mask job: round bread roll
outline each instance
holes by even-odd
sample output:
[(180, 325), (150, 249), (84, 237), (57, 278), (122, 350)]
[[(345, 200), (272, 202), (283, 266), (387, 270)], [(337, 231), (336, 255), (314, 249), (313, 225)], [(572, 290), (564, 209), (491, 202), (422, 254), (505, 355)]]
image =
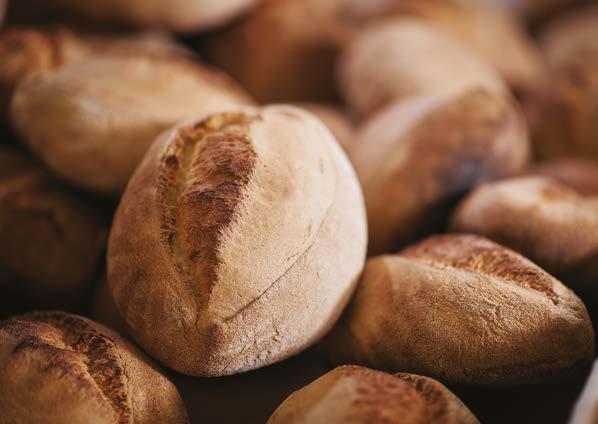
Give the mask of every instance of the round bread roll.
[(590, 424), (598, 422), (598, 361), (596, 361), (582, 393), (574, 408), (569, 424)]
[(369, 224), (369, 254), (377, 254), (394, 250), (422, 236), (443, 229), (455, 201), (477, 183), (518, 173), (525, 168), (529, 154), (529, 144), (524, 120), (513, 101), (480, 89), (454, 97), (421, 97), (394, 104), (372, 117), (359, 132), (351, 156), (364, 190)]
[(529, 172), (531, 174), (545, 176), (553, 179), (585, 196), (598, 196), (598, 161), (591, 160), (580, 158), (561, 158), (540, 163), (533, 167)]
[[(543, 63), (539, 50), (516, 18), (504, 8), (496, 7), (477, 1), (417, 0), (382, 0), (374, 2), (371, 8), (378, 7), (377, 13), (383, 15), (396, 14), (411, 15), (422, 18), (454, 36), (461, 42), (497, 68), (500, 74), (510, 86), (516, 89), (536, 83), (544, 74)], [(436, 53), (429, 52), (433, 57)]]
[(456, 210), (451, 223), (452, 230), (481, 234), (515, 250), (527, 257), (574, 289), (592, 289), (596, 284), (598, 275), (598, 197), (583, 197), (572, 190), (551, 179), (543, 177), (519, 177), (504, 181), (482, 185), (471, 193)]
[(346, 152), (349, 153), (353, 147), (356, 130), (352, 122), (347, 115), (339, 107), (331, 105), (319, 103), (300, 103), (296, 105), (310, 112), (319, 118), (329, 129)]
[(11, 98), (17, 84), (25, 77), (35, 73), (57, 68), (80, 60), (88, 54), (86, 47), (76, 36), (69, 31), (64, 29), (50, 30), (44, 30), (36, 28), (11, 28), (0, 32), (0, 84), (0, 120), (6, 120)]
[(0, 316), (35, 307), (52, 308), (58, 307), (79, 310), (91, 300), (91, 282), (105, 247), (107, 228), (101, 215), (83, 200), (63, 187), (39, 165), (32, 162), (21, 153), (8, 147), (0, 147)]
[(242, 84), (261, 103), (289, 101), (330, 101), (337, 97), (334, 79), (334, 68), (341, 46), (352, 31), (352, 21), (345, 6), (346, 0), (262, 0), (258, 6), (237, 23), (207, 37), (200, 49), (210, 61), (223, 68)]
[(450, 424), (478, 424), (479, 422), (464, 404), (442, 384), (430, 378), (404, 373), (392, 375), (358, 366), (342, 366), (331, 371), (305, 387), (295, 392), (285, 400), (268, 420), (268, 424), (346, 424), (368, 424), (373, 422), (391, 424), (443, 423)]
[(138, 349), (111, 330), (86, 318), (61, 312), (33, 312), (0, 322), (0, 409), (2, 413), (1, 421), (7, 423), (38, 423), (42, 424), (65, 423), (123, 424), (128, 423), (188, 423), (187, 414), (182, 401), (175, 387)]
[(213, 28), (227, 23), (254, 5), (259, 0), (171, 0), (167, 1), (159, 0), (50, 0), (45, 7), (51, 7), (74, 18), (80, 17), (108, 24), (117, 23), (139, 28), (162, 28), (179, 32), (189, 33)]
[(569, 64), (555, 70), (547, 84), (541, 84), (528, 92), (523, 99), (523, 105), (528, 121), (536, 155), (540, 159), (558, 158), (565, 156), (581, 156), (598, 160), (598, 121), (595, 116), (598, 108), (598, 61), (585, 63)]
[(343, 317), (324, 343), (335, 363), (355, 363), (386, 370), (400, 370), (428, 375), (446, 382), (469, 385), (492, 386), (536, 383), (568, 375), (586, 366), (594, 358), (594, 333), (585, 306), (573, 292), (527, 259), (482, 237), (467, 235), (443, 235), (429, 238), (404, 250), (400, 254), (377, 257), (368, 260), (358, 289)]
[(201, 376), (213, 376), (237, 373), (277, 362), (301, 351), (321, 338), (334, 324), (352, 293), (363, 266), (366, 243), (366, 218), (361, 191), (351, 165), (327, 128), (307, 112), (289, 106), (273, 106), (265, 108), (215, 114), (196, 123), (169, 130), (155, 142), (132, 178), (116, 214), (109, 241), (108, 262), (108, 279), (115, 302), (133, 337), (154, 357), (180, 372)]
[(90, 191), (118, 196), (124, 189), (132, 173), (151, 143), (161, 132), (180, 121), (252, 103), (242, 90), (225, 76), (196, 63), (179, 58), (117, 55), (109, 55), (88, 59), (70, 66), (32, 76), (21, 83), (15, 92), (11, 108), (12, 122), (19, 135), (32, 151), (41, 158), (54, 172), (70, 182)]
[(494, 92), (506, 92), (505, 85), (493, 67), (448, 34), (422, 19), (410, 18), (395, 18), (369, 26), (357, 35), (345, 50), (339, 68), (340, 88), (349, 105), (359, 114), (366, 115), (371, 113), (393, 101), (421, 95), (445, 95), (462, 93), (478, 86), (484, 87)]
[(553, 66), (561, 66), (570, 63), (575, 63), (584, 62), (590, 60), (598, 63), (598, 4), (574, 10), (572, 13), (566, 14), (552, 22), (543, 29), (540, 35), (540, 42), (544, 53), (549, 63)]

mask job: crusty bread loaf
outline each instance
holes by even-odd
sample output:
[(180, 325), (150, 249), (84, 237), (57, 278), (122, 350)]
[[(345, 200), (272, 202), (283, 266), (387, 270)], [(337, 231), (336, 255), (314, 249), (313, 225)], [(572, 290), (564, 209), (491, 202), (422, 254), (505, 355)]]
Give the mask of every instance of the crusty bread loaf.
[(598, 196), (598, 160), (593, 160), (581, 158), (561, 158), (539, 163), (529, 170), (529, 174), (545, 176), (556, 180), (566, 186), (585, 196)]
[(284, 401), (269, 419), (268, 424), (367, 424), (371, 423), (402, 424), (422, 424), (426, 423), (449, 424), (478, 424), (478, 420), (456, 396), (440, 383), (430, 378), (416, 375), (403, 373), (392, 375), (358, 366), (342, 366), (331, 371), (305, 387), (295, 392)]
[(100, 213), (88, 202), (62, 185), (39, 164), (32, 161), (19, 151), (8, 147), (0, 147), (0, 317), (32, 308), (65, 308), (79, 310), (87, 306), (91, 298), (91, 282), (105, 248), (107, 233), (106, 223)]
[(136, 347), (111, 330), (85, 318), (61, 312), (33, 312), (0, 322), (0, 423), (39, 423), (43, 424), (74, 423), (108, 423), (112, 424), (155, 423), (188, 423), (187, 415), (181, 399), (175, 387)]
[(297, 106), (305, 109), (319, 118), (329, 129), (346, 152), (348, 153), (352, 150), (354, 143), (356, 129), (346, 113), (345, 114), (341, 108), (335, 106), (321, 103), (298, 103)]
[(49, 5), (53, 6), (65, 15), (75, 18), (81, 17), (106, 24), (112, 24), (119, 23), (138, 28), (162, 28), (182, 32), (193, 32), (210, 29), (217, 26), (225, 24), (255, 4), (258, 0), (171, 0), (167, 1), (158, 0), (48, 0)]
[(153, 356), (170, 367), (187, 374), (209, 376), (237, 373), (279, 361), (308, 347), (326, 333), (337, 319), (353, 291), (364, 261), (366, 238), (365, 212), (360, 188), (351, 165), (327, 128), (307, 112), (289, 106), (273, 106), (212, 115), (205, 119), (167, 131), (154, 144), (136, 171), (121, 201), (110, 235), (108, 258), (108, 279), (115, 302), (133, 337)]
[(164, 130), (182, 120), (202, 116), (252, 102), (241, 89), (224, 75), (187, 60), (173, 57), (149, 57), (145, 55), (107, 55), (87, 59), (76, 64), (33, 76), (20, 83), (14, 95), (11, 110), (13, 124), (20, 136), (33, 152), (43, 159), (53, 171), (73, 183), (95, 192), (117, 195), (123, 191), (131, 174), (153, 140)]
[(34, 73), (54, 69), (80, 60), (88, 54), (86, 46), (73, 34), (66, 29), (44, 30), (36, 28), (20, 28), (16, 27), (0, 31), (0, 83), (0, 121), (6, 121), (11, 98), (17, 84), (25, 77)]
[(339, 80), (340, 88), (345, 98), (354, 111), (362, 115), (367, 115), (387, 105), (391, 102), (413, 96), (458, 94), (480, 86), (495, 92), (506, 92), (505, 85), (493, 67), (450, 35), (422, 19), (405, 17), (401, 17), (373, 23), (355, 37), (344, 51), (339, 67)]
[(442, 230), (455, 201), (477, 183), (521, 172), (526, 166), (529, 154), (529, 145), (524, 120), (514, 101), (482, 90), (475, 90), (455, 97), (426, 97), (407, 100), (393, 105), (371, 118), (359, 132), (351, 156), (363, 187), (368, 212), (369, 230), (369, 254), (389, 252), (405, 245), (423, 235)]
[(545, 177), (518, 177), (508, 180), (482, 185), (471, 193), (456, 210), (451, 223), (451, 230), (480, 234), (485, 236), (517, 251), (531, 260), (575, 289), (594, 289), (598, 275), (598, 198), (584, 197), (553, 180)]
[(571, 417), (569, 424), (595, 424), (598, 420), (598, 361), (595, 362), (591, 373), (587, 381), (583, 391), (576, 404)]
[(429, 238), (404, 250), (400, 254), (377, 257), (368, 261), (358, 289), (343, 317), (327, 339), (325, 345), (335, 363), (357, 363), (380, 369), (408, 371), (431, 376), (447, 382), (489, 386), (534, 383), (557, 378), (580, 369), (594, 358), (594, 334), (585, 306), (573, 292), (527, 259), (487, 239), (478, 236), (449, 234)]

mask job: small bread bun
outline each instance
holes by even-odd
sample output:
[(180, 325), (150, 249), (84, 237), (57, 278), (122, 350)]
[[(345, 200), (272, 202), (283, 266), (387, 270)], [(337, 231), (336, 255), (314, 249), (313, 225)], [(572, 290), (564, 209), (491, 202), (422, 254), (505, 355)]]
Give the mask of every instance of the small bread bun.
[(375, 22), (357, 34), (344, 51), (339, 66), (339, 82), (341, 91), (351, 108), (358, 114), (366, 116), (382, 108), (392, 102), (415, 96), (434, 95), (456, 95), (470, 90), (476, 87), (483, 87), (493, 92), (507, 93), (506, 85), (493, 67), (450, 35), (423, 19), (407, 17), (399, 17), (379, 22)]
[(320, 103), (300, 103), (296, 105), (310, 112), (319, 118), (329, 129), (346, 152), (349, 154), (353, 147), (355, 141), (356, 129), (346, 113), (341, 108), (337, 106)]
[(359, 132), (351, 156), (363, 187), (368, 214), (370, 255), (395, 251), (422, 236), (443, 230), (454, 203), (477, 183), (519, 173), (526, 168), (530, 150), (524, 118), (512, 99), (478, 89), (453, 97), (423, 97), (396, 103), (372, 117)]
[(512, 179), (483, 185), (472, 192), (458, 208), (452, 218), (451, 229), (455, 231), (480, 234), (519, 252), (573, 288), (585, 290), (595, 286), (598, 277), (598, 197), (584, 197), (554, 180), (544, 177), (518, 177)]
[(478, 420), (457, 397), (439, 382), (430, 378), (412, 374), (401, 373), (392, 375), (358, 366), (341, 366), (329, 372), (315, 381), (294, 393), (285, 400), (268, 420), (268, 424), (301, 424), (305, 423), (316, 424), (367, 424), (375, 422), (390, 424), (413, 424), (439, 422), (446, 424), (479, 424)]
[(34, 308), (65, 308), (78, 311), (88, 306), (91, 296), (91, 284), (106, 246), (107, 230), (104, 217), (85, 199), (65, 187), (37, 163), (29, 159), (24, 153), (10, 147), (0, 147), (0, 317)]
[(457, 384), (487, 386), (504, 386), (536, 383), (553, 380), (577, 372), (591, 362), (594, 356), (594, 332), (585, 306), (573, 292), (527, 259), (487, 239), (478, 236), (449, 234), (429, 238), (404, 250), (399, 254), (372, 258), (367, 263), (358, 289), (349, 307), (324, 344), (332, 360), (340, 364), (355, 363), (385, 370), (400, 370), (428, 375), (443, 381)]
[(222, 74), (185, 59), (173, 57), (150, 57), (146, 55), (105, 55), (87, 59), (73, 65), (35, 75), (20, 83), (13, 97), (11, 112), (13, 125), (25, 144), (57, 174), (74, 184), (91, 191), (103, 194), (118, 195), (123, 191), (132, 173), (151, 143), (161, 132), (180, 121), (253, 103), (242, 89)]
[(181, 424), (188, 423), (187, 413), (176, 388), (136, 347), (108, 328), (82, 317), (61, 312), (34, 312), (0, 321), (0, 409), (2, 413), (0, 421), (10, 423), (80, 423), (125, 424), (164, 423)]
[(247, 371), (282, 360), (303, 350), (317, 341), (332, 327), (351, 296), (364, 262), (366, 242), (366, 220), (361, 190), (349, 161), (327, 128), (309, 113), (290, 106), (271, 106), (211, 115), (205, 119), (166, 131), (153, 145), (136, 171), (122, 199), (111, 230), (108, 257), (108, 280), (116, 305), (132, 336), (155, 358), (180, 372), (200, 376), (216, 376)]

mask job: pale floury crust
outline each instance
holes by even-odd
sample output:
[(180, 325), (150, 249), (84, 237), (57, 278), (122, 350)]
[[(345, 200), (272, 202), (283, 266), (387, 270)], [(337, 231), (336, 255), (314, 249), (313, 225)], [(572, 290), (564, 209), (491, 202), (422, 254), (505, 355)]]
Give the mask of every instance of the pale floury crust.
[(341, 91), (351, 108), (358, 114), (368, 115), (395, 100), (399, 100), (414, 96), (459, 94), (479, 86), (498, 93), (506, 92), (505, 84), (493, 67), (449, 34), (422, 19), (403, 17), (373, 23), (355, 36), (351, 42), (345, 49), (339, 65), (339, 82)]
[(598, 197), (584, 197), (554, 180), (544, 177), (519, 177), (511, 179), (483, 185), (472, 192), (457, 209), (452, 219), (451, 228), (456, 231), (480, 234), (494, 240), (519, 252), (573, 288), (596, 291), (595, 287), (598, 273)]
[(544, 54), (548, 62), (553, 66), (562, 66), (571, 63), (576, 63), (588, 61), (598, 62), (598, 5), (590, 5), (582, 8), (574, 9), (570, 14), (565, 14), (552, 22), (543, 29), (539, 37), (541, 46)]
[(33, 161), (20, 151), (6, 146), (0, 148), (0, 246), (0, 314), (4, 315), (36, 307), (51, 308), (59, 307), (79, 310), (85, 306), (91, 295), (91, 283), (105, 249), (108, 229), (105, 220), (92, 204), (69, 190), (45, 170), (42, 165)]
[(588, 196), (598, 196), (598, 161), (581, 158), (561, 158), (539, 163), (527, 172), (532, 175), (542, 175), (556, 180), (583, 195)]
[(364, 261), (366, 238), (365, 212), (360, 188), (348, 159), (325, 126), (306, 112), (288, 106), (274, 106), (213, 115), (197, 123), (170, 130), (156, 141), (137, 170), (121, 202), (111, 232), (108, 257), (108, 279), (115, 302), (133, 337), (151, 354), (169, 367), (191, 375), (214, 376), (245, 371), (279, 361), (304, 349), (322, 337), (335, 322), (352, 293)]
[(513, 100), (481, 90), (474, 90), (455, 97), (425, 97), (408, 100), (392, 105), (371, 118), (359, 132), (351, 156), (363, 188), (368, 211), (369, 231), (369, 255), (393, 251), (423, 235), (442, 230), (455, 201), (477, 183), (519, 173), (526, 167), (530, 150), (524, 118)]
[(20, 83), (12, 99), (11, 116), (13, 125), (24, 142), (56, 173), (72, 183), (90, 191), (117, 196), (123, 191), (132, 173), (153, 140), (164, 130), (180, 121), (253, 103), (243, 90), (223, 74), (186, 59), (171, 57), (150, 57), (146, 55), (104, 55), (87, 59), (73, 65), (31, 76)]
[(569, 424), (593, 424), (598, 422), (598, 362), (595, 362), (592, 371), (576, 404), (572, 412), (572, 415)]
[(433, 422), (437, 424), (479, 424), (478, 420), (458, 398), (439, 382), (427, 377), (403, 373), (392, 375), (358, 366), (341, 366), (331, 371), (305, 387), (295, 392), (285, 400), (268, 420), (268, 424), (364, 424), (368, 423), (403, 424), (423, 424)]
[(594, 354), (594, 334), (585, 306), (573, 292), (527, 259), (480, 236), (448, 234), (429, 238), (404, 250), (400, 254), (377, 257), (368, 261), (358, 289), (343, 317), (325, 342), (331, 357), (336, 363), (357, 363), (385, 370), (401, 370), (432, 376), (442, 381), (460, 384), (488, 386), (506, 386), (549, 381), (578, 371), (588, 365)]
[(0, 408), (2, 412), (0, 423), (20, 423), (33, 422), (46, 424), (61, 423), (107, 423), (122, 424), (166, 422), (176, 424), (188, 423), (187, 413), (176, 388), (143, 353), (110, 329), (85, 318), (61, 312), (48, 311), (31, 313), (0, 321)]
[(81, 17), (105, 23), (119, 23), (139, 28), (161, 28), (186, 33), (210, 29), (227, 23), (256, 4), (258, 0), (171, 0), (167, 1), (157, 0), (90, 0), (82, 2), (78, 0), (52, 0), (58, 10), (74, 18)]

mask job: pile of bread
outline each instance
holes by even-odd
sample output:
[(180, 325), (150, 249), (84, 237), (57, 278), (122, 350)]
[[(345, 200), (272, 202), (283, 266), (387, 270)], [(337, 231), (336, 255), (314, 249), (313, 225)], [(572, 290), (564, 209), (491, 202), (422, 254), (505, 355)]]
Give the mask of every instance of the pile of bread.
[[(0, 145), (0, 423), (359, 423), (598, 422), (598, 367), (590, 379), (595, 353), (594, 324), (598, 319), (598, 4), (581, 0), (0, 0)], [(523, 399), (510, 415), (500, 415), (504, 395)]]

